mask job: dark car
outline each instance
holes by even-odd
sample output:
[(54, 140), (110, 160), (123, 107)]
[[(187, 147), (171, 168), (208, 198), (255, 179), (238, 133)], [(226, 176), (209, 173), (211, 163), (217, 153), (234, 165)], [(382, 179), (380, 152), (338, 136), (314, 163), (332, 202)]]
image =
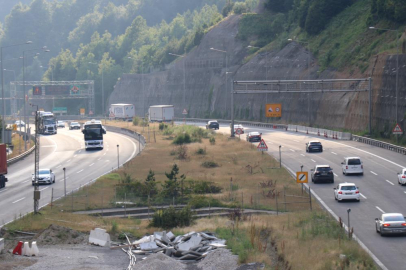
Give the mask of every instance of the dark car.
[(210, 120), (212, 121), (208, 121), (208, 123), (206, 125), (206, 129), (214, 129), (216, 130), (217, 129), (218, 131), (219, 127), (219, 122), (218, 124), (217, 120)]
[(329, 165), (316, 165), (314, 169), (311, 169), (311, 176), (312, 182), (316, 183), (323, 182), (334, 183), (334, 175), (332, 169)]
[(250, 142), (259, 142), (261, 141), (261, 137), (262, 133), (256, 132), (249, 132), (246, 137), (247, 141)]
[(308, 141), (310, 142), (306, 143), (306, 152), (315, 152), (313, 151), (323, 152), (323, 147), (321, 143), (322, 142), (316, 141)]

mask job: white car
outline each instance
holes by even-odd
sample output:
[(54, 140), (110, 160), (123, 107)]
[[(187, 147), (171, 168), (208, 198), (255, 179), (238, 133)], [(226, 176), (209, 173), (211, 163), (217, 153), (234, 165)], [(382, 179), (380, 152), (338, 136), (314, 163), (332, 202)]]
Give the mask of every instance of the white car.
[(359, 202), (360, 200), (360, 194), (357, 186), (353, 183), (340, 183), (335, 189), (334, 187), (334, 192), (335, 200), (341, 201), (346, 200), (355, 200)]
[[(55, 183), (55, 176), (51, 169), (39, 169), (38, 182), (38, 184), (50, 184)], [(34, 187), (35, 183), (35, 178), (33, 173), (32, 175), (32, 184)]]
[(398, 183), (401, 185), (405, 185), (406, 183), (406, 169), (402, 169), (402, 171), (400, 174), (399, 172), (397, 176), (398, 178)]
[(57, 121), (57, 127), (60, 128), (58, 127), (65, 128), (65, 122), (63, 121)]
[(359, 174), (363, 175), (364, 172), (362, 162), (360, 158), (358, 157), (346, 157), (342, 163), (342, 172), (344, 175), (351, 174)]
[(16, 127), (24, 127), (25, 126), (25, 122), (23, 121), (18, 120), (16, 122), (15, 120), (15, 124), (18, 126)]
[(406, 224), (405, 217), (400, 213), (386, 213), (381, 215), (381, 218), (377, 218), (375, 219), (376, 227), (376, 232), (381, 234), (379, 235), (383, 236), (389, 234), (406, 234)]

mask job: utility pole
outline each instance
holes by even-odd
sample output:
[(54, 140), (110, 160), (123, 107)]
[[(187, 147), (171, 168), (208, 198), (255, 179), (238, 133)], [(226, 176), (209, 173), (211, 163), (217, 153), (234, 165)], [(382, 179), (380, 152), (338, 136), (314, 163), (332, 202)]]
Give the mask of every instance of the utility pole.
[(64, 192), (66, 198), (66, 169), (64, 166), (63, 170), (64, 174)]
[(40, 195), (38, 179), (39, 175), (39, 154), (40, 142), (38, 134), (39, 125), (38, 122), (38, 114), (39, 116), (38, 109), (38, 105), (29, 104), (33, 107), (36, 106), (35, 119), (35, 155), (34, 176), (34, 213), (38, 215), (39, 209), (39, 205)]

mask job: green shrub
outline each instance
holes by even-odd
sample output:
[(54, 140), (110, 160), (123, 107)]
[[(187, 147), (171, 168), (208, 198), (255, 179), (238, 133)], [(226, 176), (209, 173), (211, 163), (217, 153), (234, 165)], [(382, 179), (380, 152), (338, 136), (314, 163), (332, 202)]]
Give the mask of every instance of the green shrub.
[(140, 117), (134, 116), (132, 120), (132, 122), (134, 126), (138, 126), (141, 121), (141, 119), (139, 118)]
[(199, 148), (196, 152), (196, 154), (201, 155), (205, 155), (206, 153), (206, 148), (202, 149), (204, 148)]
[(168, 127), (169, 126), (164, 123), (160, 123), (159, 126), (159, 130), (161, 130), (161, 131), (168, 128)]
[(215, 145), (215, 141), (216, 142), (214, 137), (210, 137), (209, 141), (211, 145)]
[(193, 193), (198, 194), (217, 193), (221, 193), (222, 189), (222, 188), (216, 185), (215, 184), (215, 183), (207, 181), (197, 181), (193, 183)]
[(219, 167), (219, 166), (216, 162), (212, 161), (206, 161), (202, 163), (202, 166), (206, 168), (212, 168)]
[(189, 226), (193, 224), (195, 219), (195, 215), (189, 206), (187, 206), (180, 210), (176, 210), (173, 206), (162, 210), (156, 210), (150, 223), (150, 226), (154, 227), (158, 227), (166, 229), (169, 229), (177, 227), (182, 227)]
[(236, 2), (233, 7), (233, 12), (236, 14), (240, 14), (249, 12), (249, 7), (245, 4), (247, 3), (241, 2)]
[(118, 225), (116, 221), (114, 219), (111, 224), (112, 224), (112, 226), (110, 232), (114, 234), (118, 232)]
[(245, 263), (248, 258), (249, 253), (253, 251), (253, 247), (246, 231), (242, 230), (233, 231), (228, 228), (221, 228), (221, 227), (216, 229), (216, 234), (218, 238), (225, 239), (227, 242), (227, 247), (231, 249), (231, 250), (234, 254), (238, 254), (240, 263)]
[(180, 133), (182, 134), (178, 134), (173, 141), (173, 144), (180, 145), (190, 143), (192, 142), (191, 139), (190, 135), (187, 133)]
[(197, 209), (197, 208), (212, 207), (222, 207), (224, 206), (218, 199), (207, 197), (200, 195), (198, 196), (193, 196), (190, 200), (188, 204), (191, 207)]

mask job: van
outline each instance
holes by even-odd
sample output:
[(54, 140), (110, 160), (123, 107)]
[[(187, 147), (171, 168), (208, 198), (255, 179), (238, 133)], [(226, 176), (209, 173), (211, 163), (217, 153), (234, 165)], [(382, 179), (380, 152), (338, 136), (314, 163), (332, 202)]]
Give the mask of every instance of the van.
[(359, 174), (363, 175), (364, 171), (363, 169), (363, 165), (361, 159), (358, 157), (346, 157), (342, 163), (342, 171), (344, 175), (351, 174)]

